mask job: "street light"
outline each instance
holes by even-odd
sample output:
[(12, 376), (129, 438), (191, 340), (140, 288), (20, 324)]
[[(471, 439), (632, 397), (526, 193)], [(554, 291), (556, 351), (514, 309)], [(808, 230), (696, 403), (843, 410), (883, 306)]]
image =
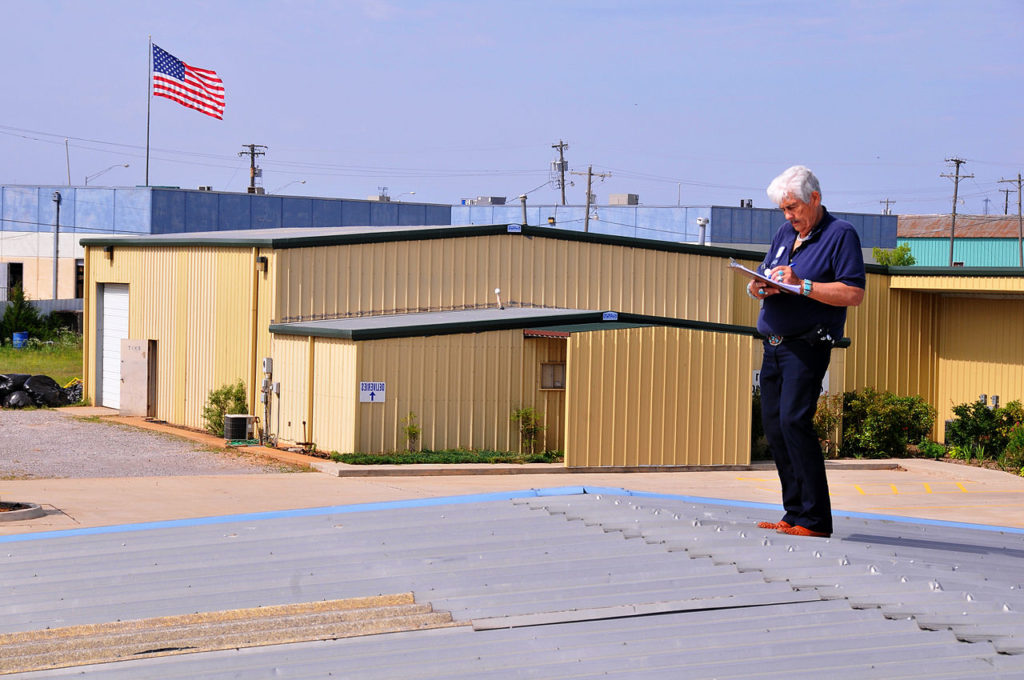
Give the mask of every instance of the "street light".
[(410, 191), (408, 192), (404, 192), (393, 198), (395, 199), (392, 200), (398, 201), (402, 196), (407, 195), (414, 195), (417, 193), (414, 191)]
[(271, 193), (276, 194), (280, 192), (284, 189), (294, 184), (305, 184), (307, 180), (293, 180), (272, 191)]
[(85, 177), (85, 185), (88, 186), (90, 180), (94, 179), (107, 172), (117, 167), (122, 167), (126, 168), (130, 167), (130, 163), (117, 163), (97, 172), (92, 174)]

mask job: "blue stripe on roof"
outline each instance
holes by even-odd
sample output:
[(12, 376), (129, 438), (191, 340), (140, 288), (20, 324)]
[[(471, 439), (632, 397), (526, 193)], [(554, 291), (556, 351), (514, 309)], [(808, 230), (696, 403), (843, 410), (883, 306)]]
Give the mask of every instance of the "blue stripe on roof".
[[(41, 532), (0, 536), (0, 544), (56, 538), (66, 538), (174, 528), (183, 528), (239, 522), (391, 510), (431, 507), (510, 500), (524, 498), (577, 495), (618, 495), (642, 498), (655, 498), (714, 505), (771, 510), (782, 510), (782, 505), (734, 500), (628, 490), (618, 487), (567, 486), (537, 489), (406, 500), (227, 515)], [(1020, 534), (1024, 534), (1024, 529), (1018, 528), (854, 512), (833, 512), (836, 516), (913, 524)]]

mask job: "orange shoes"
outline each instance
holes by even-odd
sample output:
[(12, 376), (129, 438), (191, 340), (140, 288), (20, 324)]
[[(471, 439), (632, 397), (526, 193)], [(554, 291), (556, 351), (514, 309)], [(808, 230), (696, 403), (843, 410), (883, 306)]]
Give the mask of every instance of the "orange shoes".
[(782, 530), (791, 528), (792, 525), (784, 521), (774, 522), (770, 522), (764, 521), (758, 523), (758, 527), (763, 529), (767, 529)]
[(811, 530), (799, 525), (782, 527), (780, 522), (780, 527), (777, 529), (778, 533), (797, 536), (816, 537), (826, 538), (830, 537), (830, 533), (819, 532)]

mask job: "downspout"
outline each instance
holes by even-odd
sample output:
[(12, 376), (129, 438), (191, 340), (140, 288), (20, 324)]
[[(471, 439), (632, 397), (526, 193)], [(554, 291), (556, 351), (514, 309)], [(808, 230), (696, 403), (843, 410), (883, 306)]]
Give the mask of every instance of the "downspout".
[(315, 340), (314, 336), (309, 336), (308, 341), (308, 362), (306, 420), (308, 424), (308, 430), (303, 433), (309, 446), (314, 442), (314, 422), (313, 418), (314, 398), (314, 374), (315, 352)]
[[(249, 367), (248, 386), (248, 411), (252, 414), (256, 414), (257, 372), (257, 341), (258, 307), (258, 280), (259, 274), (257, 264), (257, 258), (259, 254), (258, 248), (253, 248), (250, 266), (251, 278), (250, 320)], [(266, 428), (267, 424), (265, 422), (262, 427)]]
[(95, 326), (90, 317), (91, 308), (92, 290), (93, 285), (90, 278), (90, 270), (91, 248), (86, 245), (84, 255), (84, 269), (83, 273), (84, 283), (83, 290), (82, 341), (83, 345), (82, 362), (82, 374), (87, 388), (83, 393), (83, 398), (92, 392), (93, 398), (87, 400), (93, 403), (95, 396), (93, 388), (95, 376), (90, 377), (90, 363), (94, 368), (95, 364), (90, 354), (91, 343), (90, 334)]

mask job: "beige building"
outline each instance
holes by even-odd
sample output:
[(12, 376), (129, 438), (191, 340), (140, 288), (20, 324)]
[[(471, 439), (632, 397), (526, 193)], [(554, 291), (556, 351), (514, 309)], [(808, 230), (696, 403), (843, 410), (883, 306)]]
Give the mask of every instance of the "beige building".
[[(85, 239), (87, 395), (95, 403), (138, 410), (170, 423), (199, 428), (209, 391), (240, 378), (246, 383), (251, 412), (265, 420), (261, 426), (285, 442), (314, 442), (319, 450), (381, 452), (404, 447), (401, 419), (414, 412), (425, 448), (518, 449), (519, 437), (512, 410), (531, 406), (543, 416), (545, 448), (565, 450), (567, 466), (633, 466), (742, 464), (749, 461), (751, 379), (760, 361), (760, 343), (753, 328), (758, 308), (743, 292), (745, 281), (727, 269), (730, 256), (753, 265), (761, 256), (747, 251), (611, 237), (540, 227), (396, 227), (256, 231)], [(922, 278), (871, 266), (865, 303), (849, 315), (850, 350), (835, 350), (828, 386), (833, 393), (867, 386), (922, 396), (939, 409), (939, 422), (949, 417), (951, 405), (998, 393), (1004, 402), (1024, 397), (1024, 344), (1018, 342), (1024, 322), (1024, 277), (1008, 274), (985, 277), (963, 268)], [(121, 340), (147, 341), (148, 380), (142, 396), (121, 404)], [(265, 357), (272, 360), (269, 419), (260, 401)]]

